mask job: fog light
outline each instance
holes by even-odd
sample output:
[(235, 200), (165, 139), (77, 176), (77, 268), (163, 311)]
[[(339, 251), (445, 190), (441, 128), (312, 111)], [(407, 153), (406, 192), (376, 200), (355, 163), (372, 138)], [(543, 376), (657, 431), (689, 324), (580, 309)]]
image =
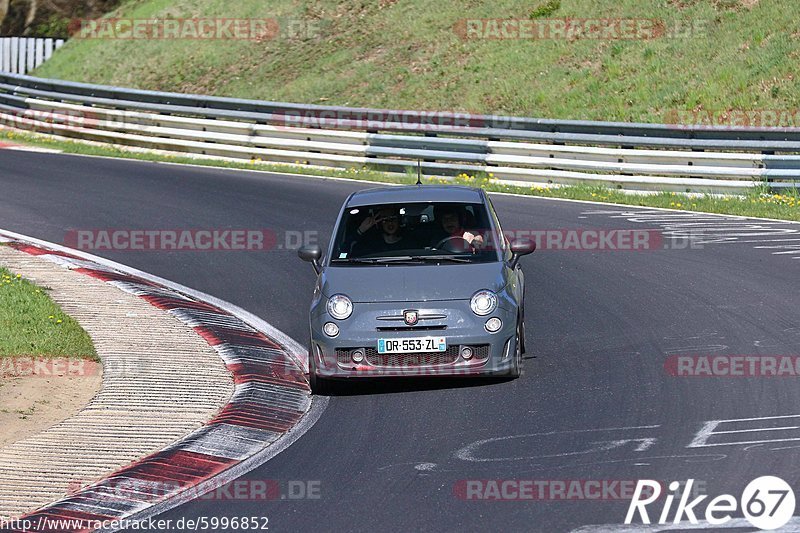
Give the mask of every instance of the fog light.
[(364, 358), (364, 354), (362, 350), (355, 350), (352, 354), (352, 360), (356, 363), (360, 363), (362, 362)]
[(499, 331), (502, 326), (502, 322), (499, 318), (493, 317), (488, 320), (485, 324), (485, 329), (489, 332), (493, 333)]
[(473, 351), (471, 347), (466, 346), (461, 349), (460, 355), (461, 354), (462, 359), (468, 360), (472, 358), (473, 356)]
[(329, 322), (324, 325), (323, 329), (326, 335), (330, 337), (336, 337), (339, 333), (339, 327), (335, 323)]

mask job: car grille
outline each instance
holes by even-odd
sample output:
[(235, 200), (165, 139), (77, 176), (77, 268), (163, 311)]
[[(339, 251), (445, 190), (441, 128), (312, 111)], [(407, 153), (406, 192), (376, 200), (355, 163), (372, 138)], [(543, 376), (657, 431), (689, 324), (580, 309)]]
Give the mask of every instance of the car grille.
[[(455, 363), (458, 359), (461, 345), (448, 346), (447, 351), (441, 352), (408, 353), (392, 354), (379, 354), (376, 348), (371, 347), (364, 349), (366, 361), (373, 366), (386, 367), (403, 367), (408, 368), (446, 365)], [(341, 348), (335, 350), (338, 363), (345, 365), (352, 364), (351, 353), (357, 348)], [(471, 345), (474, 360), (486, 360), (489, 356), (489, 344)]]
[(336, 349), (336, 354), (338, 364), (349, 364), (351, 361), (351, 349)]
[(443, 352), (404, 353), (394, 354), (379, 354), (377, 349), (371, 348), (367, 349), (366, 354), (367, 361), (374, 366), (389, 367), (408, 367), (435, 366), (452, 364), (458, 359), (459, 346), (450, 346)]
[(375, 328), (378, 331), (406, 331), (410, 332), (417, 331), (428, 331), (443, 330), (447, 329), (447, 325), (435, 325), (433, 326), (384, 326)]
[(483, 360), (489, 358), (490, 344), (484, 344), (482, 345), (472, 345), (473, 351), (473, 359)]

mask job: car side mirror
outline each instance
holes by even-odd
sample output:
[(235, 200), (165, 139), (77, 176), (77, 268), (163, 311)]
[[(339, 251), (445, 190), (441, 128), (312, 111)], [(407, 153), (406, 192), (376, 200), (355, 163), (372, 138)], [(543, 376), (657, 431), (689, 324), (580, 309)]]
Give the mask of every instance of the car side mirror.
[(307, 262), (311, 262), (317, 275), (321, 272), (321, 265), (320, 260), (322, 256), (322, 251), (319, 245), (306, 245), (299, 248), (298, 253), (299, 258)]
[(510, 248), (512, 253), (512, 257), (510, 261), (510, 267), (515, 268), (522, 256), (530, 254), (534, 252), (536, 248), (535, 242), (527, 239), (519, 239), (512, 242)]

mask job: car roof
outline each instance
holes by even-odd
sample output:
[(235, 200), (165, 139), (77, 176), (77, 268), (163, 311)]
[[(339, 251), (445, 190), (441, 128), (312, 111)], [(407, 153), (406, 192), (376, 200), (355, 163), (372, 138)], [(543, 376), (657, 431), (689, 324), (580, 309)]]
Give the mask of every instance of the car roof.
[(406, 186), (383, 187), (367, 189), (354, 193), (347, 203), (347, 207), (356, 207), (385, 204), (419, 202), (484, 203), (480, 189), (471, 187), (451, 185), (412, 185)]

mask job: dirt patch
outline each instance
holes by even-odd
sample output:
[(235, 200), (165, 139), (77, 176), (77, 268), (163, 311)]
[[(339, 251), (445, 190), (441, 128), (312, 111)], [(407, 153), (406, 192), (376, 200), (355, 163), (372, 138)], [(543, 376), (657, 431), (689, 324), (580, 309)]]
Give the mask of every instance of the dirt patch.
[(3, 430), (0, 434), (0, 448), (36, 434), (72, 416), (81, 410), (100, 390), (102, 382), (102, 375), (88, 376), (54, 376), (45, 378), (39, 376), (4, 378), (0, 381), (0, 426)]
[(716, 9), (722, 11), (737, 11), (741, 9), (751, 10), (759, 4), (760, 0), (714, 0), (713, 4)]

